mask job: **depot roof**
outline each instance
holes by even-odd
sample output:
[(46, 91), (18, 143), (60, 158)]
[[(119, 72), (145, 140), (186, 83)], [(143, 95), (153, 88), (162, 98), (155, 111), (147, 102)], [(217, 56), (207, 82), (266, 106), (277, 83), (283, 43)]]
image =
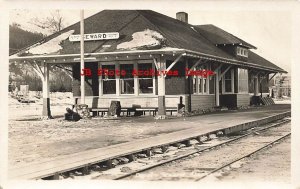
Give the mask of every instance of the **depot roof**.
[[(237, 43), (250, 48), (257, 48), (252, 45), (220, 29), (212, 25), (195, 26), (150, 10), (105, 10), (85, 19), (85, 34), (115, 32), (119, 32), (119, 38), (110, 40), (97, 40), (85, 42), (85, 53), (92, 55), (105, 55), (121, 53), (151, 52), (166, 52), (187, 51), (199, 54), (213, 57), (219, 60), (223, 60), (235, 62), (240, 62), (246, 65), (248, 64), (261, 69), (268, 69), (275, 72), (285, 72), (284, 70), (265, 59), (250, 51), (248, 61), (242, 61), (238, 60), (232, 55), (217, 47), (216, 44), (228, 43), (233, 44)], [(80, 53), (80, 42), (69, 41), (68, 36), (73, 35), (80, 34), (80, 23), (78, 22), (70, 26), (41, 40), (38, 42), (25, 48), (10, 56), (11, 61), (15, 60), (45, 57), (62, 57), (74, 55), (76, 58)]]

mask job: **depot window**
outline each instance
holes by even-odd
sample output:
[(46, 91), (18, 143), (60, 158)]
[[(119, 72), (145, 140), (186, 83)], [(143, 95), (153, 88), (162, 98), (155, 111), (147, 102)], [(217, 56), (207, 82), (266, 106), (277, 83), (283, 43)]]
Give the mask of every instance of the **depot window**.
[(248, 57), (248, 49), (240, 47), (237, 47), (237, 55), (245, 57)]
[(241, 93), (248, 93), (248, 70), (246, 69), (238, 68), (238, 92)]
[[(212, 76), (204, 77), (205, 76), (195, 75), (193, 77), (193, 93), (196, 94), (209, 94), (209, 84), (210, 84), (209, 80), (210, 80)], [(194, 71), (205, 71), (209, 70), (210, 66), (211, 65), (202, 65), (200, 66), (196, 66), (198, 67), (194, 68)]]
[(139, 92), (141, 94), (146, 94), (153, 93), (153, 76), (151, 74), (151, 70), (153, 70), (152, 64), (150, 63), (145, 63), (141, 64), (138, 64), (138, 71), (140, 71), (141, 75), (138, 76)]
[(122, 75), (120, 75), (120, 93), (123, 94), (134, 94), (134, 78), (132, 73), (134, 68), (134, 65), (132, 64), (120, 64), (120, 70), (125, 70), (126, 74)]
[(234, 93), (234, 69), (231, 69), (229, 70), (223, 75), (222, 80), (222, 92), (225, 93)]
[[(115, 74), (102, 74), (103, 88), (103, 94), (116, 94), (116, 81)], [(102, 70), (108, 70), (108, 72), (112, 71), (113, 73), (115, 70), (115, 65), (102, 65)]]

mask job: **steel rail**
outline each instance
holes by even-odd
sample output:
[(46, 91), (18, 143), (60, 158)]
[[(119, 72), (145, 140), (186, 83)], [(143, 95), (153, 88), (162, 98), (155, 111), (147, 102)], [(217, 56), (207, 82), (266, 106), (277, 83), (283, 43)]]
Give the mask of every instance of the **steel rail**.
[(207, 174), (195, 180), (195, 181), (199, 181), (214, 173), (215, 173), (239, 161), (241, 161), (241, 160), (251, 156), (252, 155), (268, 147), (281, 140), (290, 136), (292, 134), (290, 133), (287, 134), (271, 142), (256, 150), (242, 157), (228, 163), (220, 167), (213, 170)]
[[(189, 153), (172, 158), (169, 159), (149, 166), (120, 176), (113, 178), (113, 180), (120, 180), (134, 175), (154, 168), (171, 162), (188, 157), (189, 156), (207, 150), (213, 149), (220, 146), (236, 141), (252, 134), (254, 133), (252, 132), (250, 132), (232, 139), (206, 148), (199, 150), (194, 151)], [(289, 122), (292, 120), (284, 120), (281, 122), (272, 124), (271, 126), (266, 127), (262, 129), (257, 130), (254, 132), (259, 132), (264, 131), (271, 128), (280, 126), (281, 125)], [(96, 179), (100, 177), (102, 175), (100, 175), (92, 178), (92, 179)]]

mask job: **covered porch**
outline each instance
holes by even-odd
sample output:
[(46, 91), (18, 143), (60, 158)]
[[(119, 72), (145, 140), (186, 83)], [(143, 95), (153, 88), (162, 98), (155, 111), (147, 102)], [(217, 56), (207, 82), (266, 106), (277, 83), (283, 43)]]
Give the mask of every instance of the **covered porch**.
[[(107, 109), (111, 101), (115, 100), (120, 101), (122, 107), (127, 108), (137, 108), (157, 111), (157, 116), (164, 118), (166, 115), (166, 111), (175, 111), (180, 107), (184, 107), (184, 111), (189, 112), (197, 110), (206, 109), (222, 106), (232, 107), (245, 106), (250, 105), (251, 91), (253, 88), (253, 96), (259, 96), (260, 83), (269, 81), (269, 73), (278, 73), (273, 70), (258, 67), (241, 61), (223, 58), (187, 50), (183, 49), (167, 49), (165, 50), (146, 50), (122, 52), (90, 53), (85, 53), (85, 68), (91, 68), (91, 77), (85, 77), (85, 102), (91, 110), (102, 109)], [(59, 66), (72, 76), (73, 80), (72, 90), (73, 89), (74, 104), (81, 104), (80, 99), (80, 73), (79, 60), (80, 54), (74, 55), (57, 55), (41, 56), (19, 57), (11, 58), (10, 62), (30, 64), (39, 75), (43, 82), (43, 109), (42, 116), (50, 118), (51, 114), (49, 92), (49, 66)], [(118, 70), (126, 69), (130, 73), (133, 69), (140, 70), (154, 69), (155, 71), (178, 72), (176, 76), (164, 74), (150, 76), (116, 75), (99, 75), (99, 69)], [(198, 70), (211, 70), (214, 74), (207, 77), (197, 76), (188, 73)], [(71, 70), (65, 68), (67, 65)]]

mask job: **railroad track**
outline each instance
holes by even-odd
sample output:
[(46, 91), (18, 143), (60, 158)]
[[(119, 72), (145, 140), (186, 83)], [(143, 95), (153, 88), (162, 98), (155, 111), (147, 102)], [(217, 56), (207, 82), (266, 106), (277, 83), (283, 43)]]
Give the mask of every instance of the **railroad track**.
[(231, 165), (244, 159), (253, 155), (262, 150), (263, 150), (288, 137), (290, 137), (291, 133), (289, 133), (271, 142), (256, 150), (235, 160), (228, 163), (211, 171), (203, 176), (195, 180), (195, 181), (199, 181), (207, 177), (208, 176), (213, 174), (226, 168), (226, 167), (230, 167)]
[[(192, 155), (210, 150), (229, 144), (244, 138), (255, 133), (260, 133), (272, 128), (277, 127), (283, 124), (290, 122), (290, 120), (283, 120), (277, 123), (274, 123), (261, 129), (255, 130), (253, 130), (245, 134), (243, 134), (239, 136), (237, 136), (232, 139), (204, 148), (200, 150), (194, 149), (189, 152), (182, 155), (179, 155), (175, 157), (152, 164), (128, 173), (125, 173), (119, 176), (116, 176), (109, 179), (117, 180), (121, 180), (135, 175), (164, 165), (178, 160), (186, 158)], [(284, 138), (289, 137), (290, 133), (273, 141), (255, 151), (241, 157), (220, 167), (213, 170), (208, 173), (200, 178), (195, 180), (200, 180), (224, 168), (229, 166), (234, 163), (251, 155), (271, 145)], [(101, 178), (101, 175), (97, 176), (92, 177), (92, 179), (97, 179)]]

